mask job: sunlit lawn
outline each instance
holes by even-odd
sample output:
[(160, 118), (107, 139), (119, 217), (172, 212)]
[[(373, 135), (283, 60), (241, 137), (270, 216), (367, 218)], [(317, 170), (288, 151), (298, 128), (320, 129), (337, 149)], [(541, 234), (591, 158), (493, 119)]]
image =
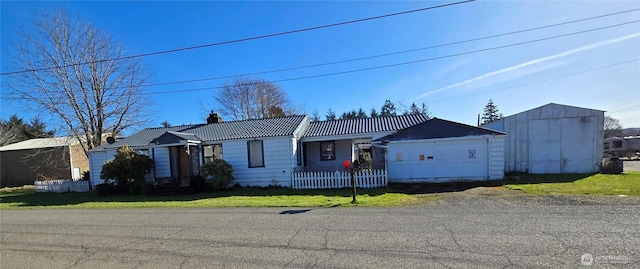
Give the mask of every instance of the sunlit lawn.
[(323, 207), (346, 206), (376, 206), (385, 207), (408, 206), (421, 203), (438, 198), (434, 196), (420, 196), (395, 192), (389, 188), (367, 189), (358, 189), (357, 205), (351, 203), (352, 199), (350, 190), (346, 189), (334, 190), (295, 190), (280, 188), (265, 189), (251, 188), (195, 194), (165, 196), (137, 195), (99, 196), (92, 192), (84, 193), (37, 193), (30, 189), (4, 188), (0, 193), (0, 209), (31, 208), (187, 208), (210, 207)]
[[(601, 174), (579, 176), (581, 175), (546, 175), (534, 176), (536, 175), (524, 176), (523, 181), (528, 183), (510, 183), (503, 186), (510, 189), (523, 191), (532, 194), (561, 194), (580, 195), (584, 194), (595, 195), (619, 195), (640, 196), (640, 172), (629, 172), (625, 174), (613, 175)], [(575, 179), (566, 177), (576, 177)]]

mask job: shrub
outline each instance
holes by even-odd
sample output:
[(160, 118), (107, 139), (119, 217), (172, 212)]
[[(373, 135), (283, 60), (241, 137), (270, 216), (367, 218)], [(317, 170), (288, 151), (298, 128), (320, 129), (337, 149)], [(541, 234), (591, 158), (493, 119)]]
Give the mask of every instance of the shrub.
[(90, 180), (90, 171), (84, 171), (82, 174), (81, 180), (85, 181)]
[(117, 192), (127, 192), (135, 194), (141, 193), (145, 183), (144, 175), (152, 168), (152, 160), (146, 156), (137, 154), (126, 145), (117, 149), (117, 152), (114, 159), (106, 162), (103, 166), (100, 176), (106, 183), (114, 185), (119, 191)]
[(205, 180), (206, 184), (211, 186), (214, 189), (218, 190), (222, 189), (226, 189), (233, 180), (234, 179), (232, 175), (233, 171), (232, 165), (224, 160), (215, 160), (203, 165), (201, 168), (201, 172), (202, 176)]

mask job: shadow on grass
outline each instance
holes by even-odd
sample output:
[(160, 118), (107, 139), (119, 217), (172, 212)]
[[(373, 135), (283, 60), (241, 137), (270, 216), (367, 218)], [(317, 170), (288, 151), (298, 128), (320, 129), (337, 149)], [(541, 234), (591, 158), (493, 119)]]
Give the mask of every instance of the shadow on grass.
[[(79, 193), (38, 193), (31, 191), (12, 193), (0, 193), (0, 204), (11, 204), (16, 203), (23, 207), (38, 206), (57, 206), (72, 205), (93, 202), (169, 202), (192, 201), (211, 198), (236, 196), (243, 197), (302, 196), (318, 196), (351, 197), (351, 188), (320, 190), (297, 190), (280, 187), (269, 187), (267, 188), (238, 188), (221, 191), (176, 195), (129, 195), (97, 196), (95, 192)], [(571, 182), (591, 176), (591, 174), (538, 175), (518, 174), (506, 175), (505, 180), (496, 181), (446, 183), (424, 183), (402, 184), (391, 184), (387, 187), (370, 189), (357, 189), (358, 195), (378, 196), (389, 193), (416, 194), (428, 194), (458, 192), (479, 187), (495, 187), (507, 184), (529, 184), (563, 182)]]

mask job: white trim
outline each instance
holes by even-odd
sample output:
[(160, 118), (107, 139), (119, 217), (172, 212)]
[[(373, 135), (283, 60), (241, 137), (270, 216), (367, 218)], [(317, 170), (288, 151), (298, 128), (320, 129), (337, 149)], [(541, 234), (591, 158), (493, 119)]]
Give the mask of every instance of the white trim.
[(305, 142), (314, 142), (334, 140), (339, 140), (358, 139), (362, 138), (383, 137), (397, 132), (397, 129), (392, 131), (380, 132), (373, 132), (353, 134), (332, 135), (324, 136), (320, 136), (304, 137), (299, 140)]

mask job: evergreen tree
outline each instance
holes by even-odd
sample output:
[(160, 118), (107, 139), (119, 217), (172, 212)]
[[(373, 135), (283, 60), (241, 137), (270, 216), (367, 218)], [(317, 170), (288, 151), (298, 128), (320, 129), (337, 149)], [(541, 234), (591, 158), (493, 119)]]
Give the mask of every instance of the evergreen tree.
[(395, 104), (388, 99), (387, 99), (382, 107), (381, 106), (381, 111), (380, 116), (397, 116)]
[(370, 117), (372, 118), (379, 117), (379, 115), (376, 109), (375, 108), (371, 108), (371, 110)]
[(499, 111), (498, 106), (493, 103), (492, 99), (490, 99), (484, 109), (484, 111), (481, 117), (482, 123), (482, 124), (486, 124), (503, 118), (502, 114)]
[(327, 121), (328, 120), (336, 120), (336, 116), (335, 112), (331, 109), (330, 108), (325, 116)]

